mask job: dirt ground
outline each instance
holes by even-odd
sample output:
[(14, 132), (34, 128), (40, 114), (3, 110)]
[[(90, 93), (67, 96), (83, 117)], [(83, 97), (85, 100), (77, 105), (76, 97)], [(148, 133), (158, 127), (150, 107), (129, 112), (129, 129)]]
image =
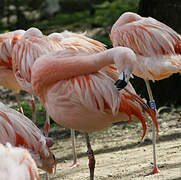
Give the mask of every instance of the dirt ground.
[[(95, 180), (143, 180), (141, 179), (150, 180), (181, 180), (181, 112), (181, 108), (167, 108), (161, 110), (158, 117), (159, 125), (159, 135), (157, 138), (157, 159), (160, 172), (157, 174), (149, 176), (143, 176), (152, 170), (152, 158), (151, 125), (149, 123), (147, 135), (141, 143), (142, 129), (140, 123), (127, 123), (115, 125), (109, 128), (99, 132), (93, 133), (90, 136), (93, 150), (94, 149), (96, 161), (95, 176)], [(56, 141), (56, 142), (52, 149), (58, 161), (56, 174), (50, 176), (50, 179), (55, 180), (88, 180), (89, 178), (88, 161), (84, 136), (79, 133), (76, 137), (76, 149), (80, 166), (71, 170), (72, 160), (72, 149), (70, 136), (63, 137), (67, 130), (63, 128), (55, 128), (51, 130), (51, 135)], [(44, 179), (45, 173), (40, 170), (40, 179)]]
[[(159, 128), (159, 136), (157, 136), (157, 159), (160, 172), (157, 174), (149, 176), (143, 176), (152, 170), (152, 161), (151, 122), (148, 126), (147, 134), (143, 141), (141, 141), (142, 132), (141, 123), (123, 123), (115, 125), (102, 131), (90, 134), (90, 138), (95, 155), (96, 161), (95, 176), (95, 180), (181, 180), (181, 107), (177, 108), (171, 107), (173, 108), (162, 108), (158, 116)], [(57, 165), (56, 174), (50, 175), (50, 180), (89, 180), (88, 158), (86, 152), (87, 151), (84, 136), (80, 133), (76, 133), (76, 147), (79, 165), (79, 167), (73, 169), (69, 168), (72, 164), (72, 148), (70, 136), (70, 130), (60, 127), (55, 127), (50, 130), (50, 135), (55, 141), (55, 145), (51, 148), (57, 159)], [(1, 96), (1, 100), (5, 103), (12, 105), (15, 100), (10, 92), (1, 88), (0, 92)], [(40, 180), (45, 180), (45, 172), (40, 170)]]

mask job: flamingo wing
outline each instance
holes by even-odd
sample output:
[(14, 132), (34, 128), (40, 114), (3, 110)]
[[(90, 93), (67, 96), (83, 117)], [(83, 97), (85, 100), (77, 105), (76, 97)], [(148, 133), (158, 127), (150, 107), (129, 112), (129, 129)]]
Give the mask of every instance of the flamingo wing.
[(79, 51), (86, 52), (92, 54), (90, 53), (95, 53), (103, 51), (106, 49), (104, 44), (100, 43), (100, 42), (90, 38), (85, 35), (85, 33), (81, 34), (71, 32), (66, 30), (66, 31), (59, 33), (53, 33), (48, 36), (49, 37), (59, 42), (60, 42), (64, 49), (73, 49), (77, 51)]
[(23, 88), (24, 89), (30, 93), (32, 93), (31, 82), (31, 69), (36, 59), (41, 56), (59, 48), (60, 48), (58, 44), (56, 47), (53, 42), (42, 34), (41, 31), (35, 28), (30, 28), (30, 29), (26, 31), (23, 37), (17, 41), (13, 47), (12, 53), (13, 63), (13, 70), (15, 74), (15, 76), (19, 83)]
[[(139, 20), (134, 21), (123, 24), (115, 23), (112, 28), (111, 32), (110, 37), (113, 43), (113, 46), (123, 46), (131, 48), (137, 54), (145, 56), (153, 56), (171, 54), (175, 54), (176, 48), (181, 41), (181, 36), (172, 29), (164, 24), (150, 17), (148, 18), (142, 18)], [(121, 21), (121, 18), (118, 20)]]

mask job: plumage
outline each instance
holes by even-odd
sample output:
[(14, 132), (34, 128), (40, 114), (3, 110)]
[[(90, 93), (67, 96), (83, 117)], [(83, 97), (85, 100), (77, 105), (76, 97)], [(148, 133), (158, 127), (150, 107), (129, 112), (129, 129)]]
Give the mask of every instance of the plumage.
[[(12, 55), (11, 57), (12, 46), (15, 42), (17, 39), (21, 38), (25, 31), (23, 30), (17, 30), (11, 32), (0, 34), (0, 85), (4, 86), (6, 88), (10, 89), (14, 91), (14, 93), (18, 93), (21, 89), (22, 90), (21, 86), (19, 85), (14, 75), (12, 68)], [(15, 39), (14, 40), (14, 41), (11, 40)]]
[[(12, 55), (14, 61), (13, 62), (13, 67), (15, 75), (18, 81), (23, 88), (27, 91), (32, 94), (33, 92), (31, 82), (31, 75), (32, 67), (34, 63), (38, 58), (49, 53), (64, 49), (74, 49), (78, 51), (85, 51), (91, 53), (99, 52), (100, 51), (105, 49), (103, 44), (96, 41), (87, 37), (82, 34), (78, 34), (66, 31), (62, 33), (55, 33), (51, 34), (48, 36), (43, 35), (41, 31), (36, 28), (29, 28), (25, 33), (23, 37), (18, 41), (16, 41), (16, 43), (13, 48)], [(50, 123), (48, 117), (44, 126), (45, 133), (48, 135), (48, 132), (50, 127)], [(78, 161), (75, 158), (74, 159), (74, 161)]]
[(56, 163), (53, 154), (48, 147), (46, 142), (46, 138), (36, 126), (33, 122), (26, 117), (20, 113), (6, 106), (2, 103), (0, 103), (0, 143), (5, 144), (8, 142), (17, 147), (22, 147), (26, 148), (30, 152), (38, 167), (52, 174), (52, 170)]
[[(127, 12), (122, 14), (112, 27), (110, 37), (112, 41), (114, 47), (121, 46), (127, 47), (132, 49), (136, 53), (137, 60), (132, 71), (133, 74), (144, 79), (146, 84), (147, 89), (150, 100), (150, 104), (151, 108), (156, 110), (156, 104), (153, 98), (152, 92), (149, 84), (149, 80), (153, 81), (162, 79), (167, 78), (174, 73), (181, 72), (181, 36), (175, 31), (166, 25), (160, 22), (153, 18), (149, 17), (148, 18), (139, 16), (137, 13)], [(155, 129), (153, 124), (153, 132), (152, 136), (153, 146), (153, 170), (150, 174), (154, 174), (159, 172), (156, 161), (156, 142)]]
[(27, 91), (32, 94), (31, 79), (31, 72), (32, 66), (38, 57), (45, 55), (49, 53), (59, 51), (57, 50), (70, 49), (75, 49), (85, 51), (90, 51), (90, 53), (97, 52), (101, 51), (105, 49), (103, 44), (89, 38), (83, 35), (70, 32), (66, 31), (62, 33), (55, 33), (51, 34), (48, 36), (42, 35), (41, 31), (36, 28), (29, 28), (25, 33), (23, 37), (18, 41), (16, 43), (13, 48), (12, 55), (14, 61), (13, 62), (13, 69), (16, 77), (21, 86)]
[(39, 178), (38, 171), (35, 162), (32, 158), (30, 154), (26, 149), (18, 147), (14, 147), (7, 143), (6, 146), (0, 144), (0, 160), (1, 158), (0, 168), (1, 180), (38, 180)]
[(36, 59), (42, 55), (49, 53), (55, 50), (57, 50), (61, 48), (59, 44), (55, 45), (54, 44), (50, 39), (42, 34), (41, 31), (36, 28), (29, 28), (24, 34), (21, 39), (20, 39), (14, 44), (12, 52), (13, 64), (13, 69), (15, 76), (21, 87), (31, 94), (33, 94), (31, 84), (31, 69), (33, 64)]
[[(130, 83), (127, 89), (118, 92), (114, 85), (115, 79), (118, 78), (118, 73), (116, 68), (112, 68), (107, 66), (114, 63), (113, 58), (115, 57), (117, 63), (119, 56), (120, 62), (124, 61), (124, 55), (131, 59), (132, 57), (134, 60), (134, 53), (127, 48), (123, 48), (121, 56), (119, 53), (120, 48), (113, 49), (91, 55), (85, 53), (83, 54), (74, 50), (66, 50), (40, 57), (33, 66), (32, 75), (32, 82), (35, 94), (39, 96), (40, 100), (52, 118), (58, 123), (66, 127), (89, 132), (96, 131), (109, 126), (114, 122), (123, 120), (128, 121), (133, 117), (133, 119), (141, 120), (144, 125), (145, 119), (143, 115), (143, 111), (147, 111), (154, 120), (154, 116), (144, 101), (138, 96), (136, 94)], [(123, 106), (126, 105), (126, 108)]]
[(122, 14), (112, 27), (110, 37), (112, 41), (114, 47), (119, 46), (129, 47), (136, 53), (137, 57), (137, 63), (135, 66), (133, 73), (137, 76), (147, 80), (160, 80), (168, 77), (174, 73), (181, 72), (181, 36), (175, 31), (166, 25), (160, 22), (155, 19), (150, 17), (146, 18), (140, 16), (135, 13), (129, 12)]
[[(63, 126), (81, 131), (85, 133), (89, 161), (90, 179), (93, 180), (94, 176), (95, 161), (93, 151), (90, 144), (88, 133), (95, 131), (97, 131), (110, 126), (115, 122), (124, 121), (141, 121), (143, 128), (143, 134), (142, 139), (145, 135), (146, 131), (146, 122), (145, 113), (149, 114), (158, 130), (158, 125), (156, 120), (155, 111), (151, 110), (147, 104), (137, 95), (129, 82), (127, 87), (121, 91), (118, 91), (114, 84), (118, 78), (119, 74), (116, 69), (112, 64), (115, 64), (118, 68), (119, 72), (124, 71), (124, 68), (132, 68), (136, 57), (133, 51), (128, 48), (119, 47), (92, 54), (71, 49), (61, 51), (40, 57), (34, 64), (32, 70), (32, 84), (35, 94), (39, 97), (40, 101), (54, 121)], [(130, 62), (130, 66), (126, 63), (124, 62)]]

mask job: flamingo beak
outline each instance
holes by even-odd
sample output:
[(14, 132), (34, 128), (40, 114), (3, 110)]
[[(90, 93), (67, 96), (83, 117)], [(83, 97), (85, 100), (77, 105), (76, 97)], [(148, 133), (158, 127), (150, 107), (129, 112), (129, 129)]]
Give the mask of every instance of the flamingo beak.
[(127, 69), (125, 70), (120, 74), (118, 79), (115, 83), (116, 88), (120, 91), (120, 90), (124, 89), (127, 85), (131, 76), (131, 72)]
[(48, 147), (52, 147), (54, 143), (53, 139), (48, 137), (47, 139), (46, 137), (46, 144)]

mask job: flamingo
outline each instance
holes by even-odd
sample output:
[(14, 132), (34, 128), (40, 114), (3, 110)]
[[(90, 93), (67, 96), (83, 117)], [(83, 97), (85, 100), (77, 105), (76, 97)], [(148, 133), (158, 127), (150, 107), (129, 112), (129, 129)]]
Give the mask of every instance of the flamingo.
[(25, 31), (23, 30), (18, 30), (14, 31), (1, 34), (0, 35), (0, 85), (4, 86), (4, 87), (12, 90), (15, 95), (18, 104), (19, 110), (22, 114), (23, 112), (23, 110), (20, 101), (19, 92), (24, 89), (22, 89), (22, 88), (17, 81), (12, 70), (12, 66), (11, 49), (12, 51), (11, 43), (13, 44), (16, 42), (12, 42), (12, 40), (13, 38), (18, 39), (23, 35)]
[(0, 143), (4, 144), (4, 145), (8, 142), (13, 146), (26, 148), (30, 153), (32, 157), (35, 161), (38, 167), (48, 172), (48, 173), (52, 173), (54, 168), (56, 164), (56, 162), (55, 158), (53, 154), (48, 147), (52, 145), (51, 139), (45, 137), (32, 121), (25, 116), (19, 112), (6, 106), (2, 103), (0, 101)]
[(142, 138), (143, 138), (146, 132), (146, 119), (144, 115), (145, 113), (149, 114), (154, 122), (158, 131), (158, 125), (156, 120), (155, 113), (136, 93), (130, 83), (126, 88), (119, 92), (114, 83), (118, 78), (119, 74), (116, 69), (112, 64), (116, 64), (120, 73), (126, 69), (133, 70), (136, 59), (135, 53), (131, 49), (123, 47), (118, 47), (94, 54), (78, 51), (72, 49), (64, 50), (54, 53), (42, 56), (35, 62), (32, 68), (32, 78), (31, 80), (34, 92), (49, 114), (55, 122), (65, 127), (75, 129), (85, 133), (87, 147), (88, 151), (90, 175), (90, 179), (93, 180), (94, 176), (95, 161), (89, 138), (88, 133), (99, 130), (111, 126), (113, 122), (124, 121), (130, 121), (134, 120), (141, 121), (144, 130)]
[[(135, 13), (127, 12), (122, 14), (112, 27), (110, 35), (113, 45), (113, 47), (122, 46), (131, 48), (135, 52), (137, 56), (137, 62), (135, 65), (134, 71), (130, 72), (127, 71), (123, 76), (127, 76), (126, 81), (122, 81), (117, 82), (117, 86), (121, 88), (126, 86), (130, 74), (132, 73), (135, 75), (144, 79), (146, 84), (147, 89), (150, 100), (150, 104), (151, 108), (156, 110), (156, 104), (153, 97), (149, 82), (149, 80), (160, 80), (168, 77), (174, 73), (181, 72), (181, 36), (176, 32), (172, 29), (166, 25), (150, 17), (142, 17)], [(155, 128), (153, 123), (152, 129), (153, 129), (152, 137), (153, 145), (153, 168), (152, 172), (147, 175), (154, 174), (159, 172), (157, 165), (156, 156), (156, 143)]]
[[(21, 90), (24, 90), (19, 84), (16, 79), (12, 69), (12, 60), (13, 62), (12, 55), (12, 49), (17, 40), (21, 38), (24, 35), (25, 31), (23, 30), (16, 30), (11, 32), (0, 34), (0, 85), (4, 86), (4, 87), (9, 89), (12, 90), (15, 95), (18, 105), (20, 113), (24, 113), (20, 101), (20, 96), (19, 94)], [(35, 123), (36, 119), (36, 106), (34, 96), (31, 96), (32, 110), (32, 119)]]
[(29, 152), (25, 149), (19, 147), (15, 147), (11, 146), (12, 145), (8, 143), (5, 145), (0, 144), (0, 160), (1, 158), (0, 168), (1, 180), (26, 180), (39, 180), (39, 177), (37, 167)]
[[(15, 75), (18, 81), (23, 88), (30, 93), (33, 93), (31, 82), (31, 70), (33, 65), (37, 58), (45, 54), (46, 54), (60, 50), (67, 49), (73, 49), (77, 51), (82, 51), (90, 53), (96, 53), (105, 50), (105, 48), (103, 44), (95, 40), (89, 38), (82, 34), (73, 33), (68, 31), (65, 31), (61, 33), (53, 33), (47, 36), (43, 35), (41, 31), (36, 28), (31, 28), (26, 31), (24, 35), (20, 40), (16, 41), (16, 43), (13, 48), (12, 54), (13, 60), (13, 67)], [(74, 159), (73, 163), (72, 168), (78, 166), (77, 158), (75, 148), (75, 133), (73, 129), (72, 128), (71, 132), (73, 151), (73, 159)], [(45, 132), (48, 137), (48, 133), (50, 126), (49, 117), (47, 114), (46, 122), (44, 126)]]

